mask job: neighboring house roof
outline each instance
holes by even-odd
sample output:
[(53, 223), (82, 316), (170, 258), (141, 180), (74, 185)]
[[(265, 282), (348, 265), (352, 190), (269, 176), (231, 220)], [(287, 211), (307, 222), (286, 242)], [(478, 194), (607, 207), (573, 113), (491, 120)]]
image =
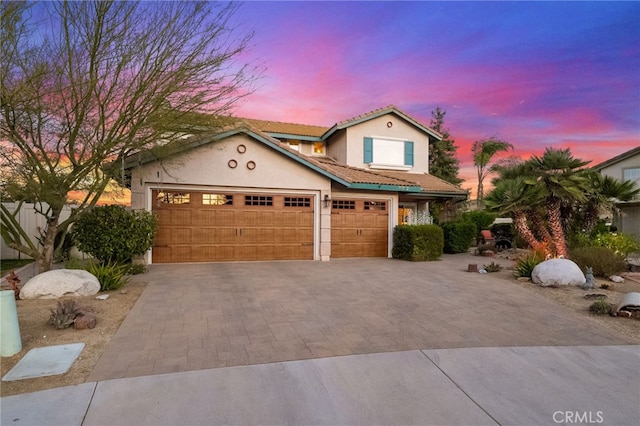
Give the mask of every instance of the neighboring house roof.
[(442, 135), (430, 128), (425, 126), (410, 116), (393, 105), (389, 105), (389, 106), (372, 111), (337, 123), (328, 130), (328, 132), (323, 135), (323, 139), (327, 138), (337, 131), (343, 129), (356, 125), (387, 114), (393, 114), (408, 122), (431, 137), (441, 141)]
[(639, 146), (616, 156), (612, 158), (598, 164), (591, 168), (600, 171), (605, 168), (627, 159), (636, 155), (640, 155), (640, 146)]

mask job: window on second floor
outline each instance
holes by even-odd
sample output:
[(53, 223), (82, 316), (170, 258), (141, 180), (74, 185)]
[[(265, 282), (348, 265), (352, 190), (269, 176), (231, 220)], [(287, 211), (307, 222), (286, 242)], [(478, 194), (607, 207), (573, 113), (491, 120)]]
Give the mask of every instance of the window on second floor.
[(414, 164), (414, 142), (405, 140), (395, 140), (371, 137), (364, 137), (364, 163), (369, 165), (373, 168), (377, 168), (403, 170), (409, 170)]

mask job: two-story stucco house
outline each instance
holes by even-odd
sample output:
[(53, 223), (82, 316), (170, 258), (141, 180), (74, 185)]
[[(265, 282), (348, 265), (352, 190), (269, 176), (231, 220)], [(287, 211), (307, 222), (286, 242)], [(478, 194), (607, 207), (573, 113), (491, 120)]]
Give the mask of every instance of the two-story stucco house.
[(465, 201), (468, 192), (428, 174), (429, 144), (442, 136), (392, 105), (327, 127), (236, 118), (234, 125), (213, 134), (185, 139), (170, 155), (158, 158), (142, 152), (128, 158), (125, 167), (130, 175), (133, 208), (150, 210), (158, 216), (159, 228), (152, 250), (147, 259), (149, 263), (292, 259), (325, 260), (341, 257), (390, 257), (393, 226), (428, 210), (428, 201), (445, 198)]
[[(636, 187), (640, 187), (640, 147), (636, 147), (617, 156), (603, 162), (592, 168), (604, 175), (607, 175), (620, 180), (635, 182)], [(640, 241), (640, 199), (637, 198), (627, 202), (621, 202), (616, 205), (620, 211), (613, 219), (613, 224), (617, 227), (620, 232), (633, 235)]]

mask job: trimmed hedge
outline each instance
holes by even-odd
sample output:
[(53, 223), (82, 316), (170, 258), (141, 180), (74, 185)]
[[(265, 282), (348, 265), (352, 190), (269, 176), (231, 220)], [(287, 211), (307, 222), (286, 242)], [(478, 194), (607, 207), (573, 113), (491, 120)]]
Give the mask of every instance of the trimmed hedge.
[(474, 242), (475, 242), (477, 233), (477, 227), (473, 222), (465, 221), (454, 221), (441, 224), (444, 235), (444, 252), (450, 254), (462, 253), (467, 252)]
[(95, 207), (82, 213), (75, 223), (72, 231), (78, 249), (93, 256), (103, 262), (128, 263), (135, 256), (142, 255), (151, 248), (154, 236), (157, 229), (157, 220), (150, 212), (142, 211), (131, 211), (122, 206), (116, 205)]
[(443, 252), (444, 239), (442, 229), (436, 225), (399, 225), (394, 228), (392, 256), (395, 258), (412, 261), (423, 261), (436, 260), (440, 258)]

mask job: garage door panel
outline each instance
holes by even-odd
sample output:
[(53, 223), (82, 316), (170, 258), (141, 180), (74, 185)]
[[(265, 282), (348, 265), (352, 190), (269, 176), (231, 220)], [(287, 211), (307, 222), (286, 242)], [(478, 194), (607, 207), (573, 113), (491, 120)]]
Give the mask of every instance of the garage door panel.
[(331, 219), (332, 227), (331, 236), (332, 240), (331, 249), (331, 256), (336, 258), (343, 257), (388, 257), (388, 223), (389, 217), (386, 211), (387, 202), (378, 200), (354, 200), (342, 199), (333, 201)]
[[(158, 263), (173, 262), (295, 259), (314, 259), (314, 228), (313, 197), (302, 197), (279, 195), (264, 195), (224, 194), (224, 198), (218, 194), (180, 191), (161, 198), (158, 204), (154, 204), (153, 210), (158, 218), (159, 230), (154, 241), (153, 254), (153, 261)], [(188, 203), (185, 201), (188, 194)]]

